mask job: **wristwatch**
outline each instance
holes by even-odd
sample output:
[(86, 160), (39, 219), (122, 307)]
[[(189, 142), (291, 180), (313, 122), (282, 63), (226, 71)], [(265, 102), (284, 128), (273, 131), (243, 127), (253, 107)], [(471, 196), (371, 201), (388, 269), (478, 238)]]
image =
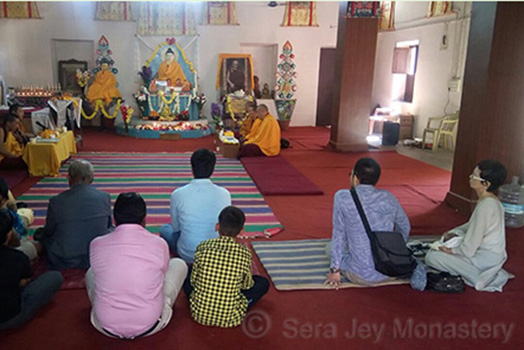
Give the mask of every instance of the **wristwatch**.
[(329, 271), (331, 272), (329, 273), (336, 273), (340, 272), (340, 269), (338, 268), (331, 267)]

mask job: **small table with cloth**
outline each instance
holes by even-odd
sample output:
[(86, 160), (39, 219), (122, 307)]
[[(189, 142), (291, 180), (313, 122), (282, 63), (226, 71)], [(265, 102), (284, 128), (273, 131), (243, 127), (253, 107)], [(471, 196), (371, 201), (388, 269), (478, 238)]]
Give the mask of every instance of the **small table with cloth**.
[(61, 163), (72, 155), (77, 153), (74, 135), (72, 131), (68, 131), (62, 134), (61, 134), (57, 142), (28, 143), (25, 148), (23, 156), (23, 159), (28, 166), (29, 172), (32, 176), (58, 176)]

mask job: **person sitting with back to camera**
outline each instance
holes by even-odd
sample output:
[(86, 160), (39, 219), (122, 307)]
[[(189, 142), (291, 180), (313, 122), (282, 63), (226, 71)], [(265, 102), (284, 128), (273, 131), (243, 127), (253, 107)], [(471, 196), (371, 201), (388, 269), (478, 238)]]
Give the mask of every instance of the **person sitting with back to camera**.
[(504, 209), (500, 201), (494, 193), (504, 182), (506, 177), (506, 169), (500, 162), (492, 160), (486, 160), (478, 163), (469, 178), (469, 185), (476, 193), (479, 200), (468, 222), (445, 233), (443, 237), (444, 242), (456, 238), (458, 245), (453, 248), (441, 246), (436, 250), (431, 250), (426, 256), (425, 261), (428, 266), (438, 270), (461, 276), (466, 284), (473, 287), (479, 291), (501, 291), (508, 280), (509, 274), (502, 268), (507, 258), (505, 232)]
[(90, 247), (90, 258), (91, 266), (86, 275), (86, 286), (92, 306), (91, 323), (98, 331), (107, 336), (125, 339), (133, 339), (151, 335), (160, 331), (166, 327), (172, 317), (174, 304), (187, 274), (187, 264), (179, 258), (170, 259), (168, 246), (164, 240), (146, 230), (146, 203), (138, 193), (121, 193), (114, 204), (114, 217), (116, 228), (113, 232), (93, 240)]
[[(348, 189), (341, 189), (334, 195), (333, 220), (333, 230), (331, 243), (326, 247), (326, 253), (331, 256), (331, 267), (326, 280), (324, 284), (337, 289), (341, 283), (341, 274), (353, 283), (366, 286), (372, 286), (394, 279), (381, 273), (376, 270), (369, 238), (366, 232), (351, 193)], [(381, 173), (380, 165), (372, 158), (361, 158), (356, 163), (350, 175), (350, 186), (355, 189), (361, 202), (365, 214), (373, 231), (393, 231), (393, 228), (402, 234), (403, 238), (407, 242), (410, 230), (410, 222), (405, 212), (396, 197), (388, 191), (374, 188), (379, 180)]]
[(35, 232), (34, 238), (44, 246), (47, 264), (50, 269), (85, 269), (89, 267), (89, 244), (94, 238), (108, 233), (112, 226), (110, 197), (109, 193), (98, 190), (92, 184), (94, 177), (94, 168), (92, 164), (85, 160), (76, 159), (69, 164), (68, 175), (69, 189), (50, 199), (48, 207), (45, 226)]
[(176, 253), (187, 263), (192, 263), (195, 250), (199, 243), (205, 240), (218, 237), (214, 229), (217, 218), (221, 210), (231, 204), (231, 196), (228, 190), (215, 184), (210, 180), (216, 164), (216, 156), (212, 151), (203, 148), (194, 152), (191, 157), (191, 166), (194, 178), (190, 183), (173, 191), (170, 203), (171, 223), (163, 225), (160, 230), (160, 234), (168, 243), (171, 252)]
[(184, 285), (184, 291), (190, 303), (190, 309), (192, 317), (197, 323), (207, 326), (228, 327), (235, 327), (241, 324), (248, 310), (267, 293), (270, 284), (266, 277), (251, 275), (252, 256), (250, 250), (236, 241), (236, 236), (244, 232), (245, 215), (240, 208), (230, 206), (223, 209), (220, 214), (215, 228), (219, 233), (220, 237), (207, 240), (199, 244), (195, 253), (194, 264), (190, 269)]

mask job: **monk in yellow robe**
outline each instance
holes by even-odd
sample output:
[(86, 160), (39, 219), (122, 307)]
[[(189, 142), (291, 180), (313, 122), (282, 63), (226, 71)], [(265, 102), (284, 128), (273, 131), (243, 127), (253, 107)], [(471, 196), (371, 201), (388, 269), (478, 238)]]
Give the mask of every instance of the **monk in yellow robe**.
[(104, 61), (101, 65), (101, 70), (95, 75), (95, 79), (91, 86), (89, 87), (87, 95), (87, 99), (92, 103), (99, 99), (103, 100), (107, 106), (114, 98), (121, 98), (121, 95), (119, 91), (116, 86), (117, 82), (115, 75), (109, 70), (109, 64)]
[(18, 142), (14, 135), (19, 129), (19, 121), (17, 117), (13, 115), (7, 115), (5, 118), (3, 127), (0, 128), (0, 164), (2, 169), (13, 169), (24, 168), (25, 164), (21, 157), (24, 151), (24, 145)]
[(241, 140), (245, 139), (250, 132), (251, 132), (253, 125), (256, 120), (258, 120), (256, 110), (256, 106), (254, 102), (248, 102), (246, 105), (247, 114), (242, 124), (239, 132)]
[(251, 132), (247, 135), (246, 139), (239, 152), (239, 157), (260, 156), (277, 156), (280, 152), (280, 142), (281, 138), (279, 125), (275, 118), (269, 113), (267, 106), (262, 104), (257, 109), (257, 120), (253, 124)]
[(170, 47), (166, 52), (165, 57), (167, 58), (160, 65), (158, 72), (158, 80), (163, 81), (167, 81), (169, 86), (176, 86), (183, 87), (186, 81), (186, 78), (183, 72), (182, 68), (179, 63), (174, 60), (175, 55), (173, 51)]

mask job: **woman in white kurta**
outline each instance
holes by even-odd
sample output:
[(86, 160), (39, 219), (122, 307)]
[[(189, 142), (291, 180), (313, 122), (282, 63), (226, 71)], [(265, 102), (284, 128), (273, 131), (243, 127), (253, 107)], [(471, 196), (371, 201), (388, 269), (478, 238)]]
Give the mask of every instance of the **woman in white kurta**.
[(501, 291), (508, 279), (509, 275), (502, 267), (507, 258), (505, 239), (504, 210), (502, 205), (497, 197), (493, 192), (505, 181), (506, 171), (503, 165), (496, 161), (483, 161), (477, 165), (470, 177), (470, 187), (477, 193), (479, 200), (470, 220), (465, 224), (451, 230), (444, 234), (444, 241), (458, 236), (463, 238), (461, 244), (455, 248), (439, 247), (439, 251), (430, 251), (426, 257), (426, 264), (438, 270), (461, 276), (467, 284), (479, 291)]

